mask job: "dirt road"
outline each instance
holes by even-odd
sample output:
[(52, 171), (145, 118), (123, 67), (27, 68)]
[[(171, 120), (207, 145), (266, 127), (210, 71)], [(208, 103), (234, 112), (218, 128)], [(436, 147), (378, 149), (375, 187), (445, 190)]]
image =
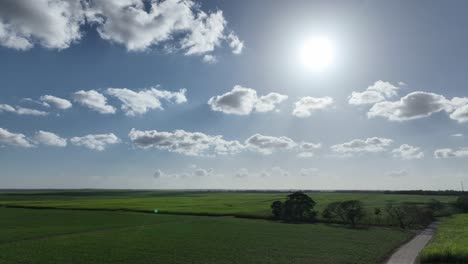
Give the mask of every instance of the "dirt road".
[(399, 248), (390, 258), (385, 264), (411, 264), (416, 263), (417, 257), (419, 253), (426, 245), (431, 239), (435, 231), (437, 225), (436, 221), (427, 228), (417, 235), (410, 241)]

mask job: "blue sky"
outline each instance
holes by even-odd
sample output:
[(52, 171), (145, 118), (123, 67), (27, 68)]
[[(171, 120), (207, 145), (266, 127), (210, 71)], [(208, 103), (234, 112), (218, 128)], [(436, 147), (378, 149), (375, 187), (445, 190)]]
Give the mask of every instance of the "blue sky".
[[(343, 189), (457, 189), (463, 180), (467, 180), (468, 93), (466, 88), (467, 50), (468, 42), (464, 1), (428, 1), (424, 4), (404, 1), (296, 1), (286, 4), (282, 1), (244, 1), (167, 1), (157, 2), (128, 0), (110, 3), (105, 1), (9, 1), (0, 2), (0, 188), (242, 188), (258, 189), (281, 188)], [(325, 69), (315, 71), (304, 66), (304, 61), (320, 61), (320, 57), (303, 58), (304, 45), (317, 38), (326, 39), (331, 45), (333, 60)]]

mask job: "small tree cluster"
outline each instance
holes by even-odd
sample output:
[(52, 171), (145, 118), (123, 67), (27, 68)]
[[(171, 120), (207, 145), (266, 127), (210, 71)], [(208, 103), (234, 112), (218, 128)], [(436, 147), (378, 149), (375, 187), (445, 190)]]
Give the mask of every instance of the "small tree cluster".
[(468, 195), (466, 195), (458, 197), (455, 203), (455, 207), (461, 212), (464, 213), (468, 213)]
[(323, 218), (331, 222), (335, 221), (336, 222), (340, 222), (350, 224), (353, 228), (360, 223), (364, 216), (365, 216), (365, 212), (363, 208), (362, 202), (357, 200), (347, 200), (349, 201), (335, 202), (331, 203), (323, 210), (322, 215)]
[(274, 201), (271, 206), (273, 216), (276, 219), (293, 222), (315, 221), (316, 213), (313, 209), (316, 203), (309, 196), (302, 192), (295, 192), (287, 196), (287, 199), (284, 203), (280, 201)]
[(392, 224), (395, 224), (404, 229), (409, 228), (419, 228), (424, 227), (430, 224), (434, 219), (434, 211), (429, 207), (424, 207), (412, 205), (404, 205), (396, 206), (391, 203), (388, 203), (385, 209), (389, 218), (389, 222)]

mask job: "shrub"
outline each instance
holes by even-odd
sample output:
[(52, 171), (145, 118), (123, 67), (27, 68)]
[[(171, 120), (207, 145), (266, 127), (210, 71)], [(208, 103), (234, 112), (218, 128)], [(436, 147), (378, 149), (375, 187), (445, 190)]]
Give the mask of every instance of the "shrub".
[(322, 213), (322, 216), (329, 221), (337, 221), (349, 224), (353, 227), (356, 227), (357, 223), (358, 225), (365, 215), (365, 212), (362, 205), (362, 202), (357, 200), (348, 200), (346, 201), (329, 203)]

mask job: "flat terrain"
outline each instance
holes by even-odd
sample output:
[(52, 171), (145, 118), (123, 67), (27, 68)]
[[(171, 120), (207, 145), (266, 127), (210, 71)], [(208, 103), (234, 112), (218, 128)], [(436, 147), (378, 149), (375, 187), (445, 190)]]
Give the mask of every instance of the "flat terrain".
[(453, 215), (452, 217), (442, 218), (432, 242), (421, 252), (421, 263), (468, 263), (468, 214)]
[(229, 217), (215, 217), (179, 215), (161, 215), (121, 212), (83, 211), (35, 209), (0, 208), (0, 263), (174, 263), (319, 263), (323, 264), (332, 263), (377, 263), (394, 248), (410, 237), (410, 233), (389, 229), (380, 229), (354, 230), (337, 226), (321, 224), (285, 224), (262, 220), (241, 219)]
[[(110, 209), (126, 209), (151, 211), (156, 208), (162, 212), (193, 214), (228, 215), (262, 217), (270, 217), (270, 204), (276, 200), (284, 200), (287, 193), (243, 192), (194, 192), (160, 191), (61, 191), (46, 192), (0, 193), (0, 205), (42, 206), (46, 207), (67, 208)], [(308, 193), (317, 203), (315, 210), (321, 211), (328, 203), (353, 199), (362, 201), (365, 207), (369, 212), (365, 222), (370, 223), (376, 222), (373, 216), (373, 208), (382, 208), (382, 222), (385, 217), (384, 207), (387, 202), (402, 203), (410, 203), (418, 205), (423, 205), (432, 199), (436, 199), (444, 203), (452, 202), (456, 199), (452, 196), (406, 195), (375, 193), (349, 193), (327, 192), (313, 192)]]

